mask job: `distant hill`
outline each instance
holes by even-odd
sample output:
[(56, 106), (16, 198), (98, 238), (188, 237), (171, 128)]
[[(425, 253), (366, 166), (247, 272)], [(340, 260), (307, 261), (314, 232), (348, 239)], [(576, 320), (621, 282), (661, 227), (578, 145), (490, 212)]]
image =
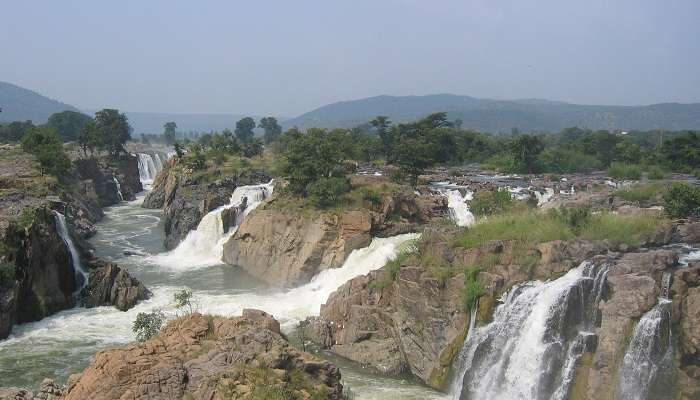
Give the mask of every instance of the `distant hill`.
[(671, 130), (690, 129), (700, 129), (700, 103), (689, 104), (667, 103), (644, 106), (614, 106), (580, 105), (539, 99), (505, 100), (480, 99), (471, 97), (447, 94), (420, 96), (379, 96), (356, 100), (339, 102), (324, 106), (284, 122), (284, 127), (352, 127), (367, 122), (378, 115), (388, 115), (393, 122), (407, 122), (415, 120), (434, 112), (447, 111), (450, 119), (461, 119), (464, 127), (492, 133), (509, 132), (515, 126), (522, 132), (535, 131), (556, 131), (573, 126), (594, 129), (650, 130), (660, 128)]
[(68, 110), (79, 112), (78, 108), (46, 97), (30, 90), (8, 83), (0, 81), (0, 108), (2, 108), (0, 115), (0, 122), (19, 121), (30, 120), (37, 124), (45, 123), (50, 115), (54, 113)]

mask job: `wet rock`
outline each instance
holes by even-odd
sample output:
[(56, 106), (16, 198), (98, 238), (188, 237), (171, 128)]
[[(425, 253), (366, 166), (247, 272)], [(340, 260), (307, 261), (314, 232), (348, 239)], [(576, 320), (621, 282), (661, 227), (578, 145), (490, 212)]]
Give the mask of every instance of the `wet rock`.
[(245, 310), (242, 317), (229, 318), (205, 316), (194, 314), (172, 322), (156, 337), (147, 341), (122, 348), (105, 350), (98, 353), (91, 365), (81, 373), (70, 378), (63, 398), (67, 400), (90, 399), (100, 400), (135, 399), (205, 399), (240, 398), (245, 395), (256, 394), (257, 398), (267, 398), (265, 394), (272, 389), (289, 392), (294, 398), (319, 398), (339, 400), (342, 394), (339, 370), (332, 364), (293, 348), (274, 327), (278, 325), (270, 315), (260, 311)]
[(137, 301), (148, 299), (151, 295), (150, 291), (137, 280), (129, 275), (125, 270), (111, 263), (99, 263), (103, 265), (93, 266), (89, 273), (89, 283), (83, 290), (82, 294), (84, 306), (93, 307), (109, 305), (115, 306), (119, 311), (126, 311), (136, 305)]

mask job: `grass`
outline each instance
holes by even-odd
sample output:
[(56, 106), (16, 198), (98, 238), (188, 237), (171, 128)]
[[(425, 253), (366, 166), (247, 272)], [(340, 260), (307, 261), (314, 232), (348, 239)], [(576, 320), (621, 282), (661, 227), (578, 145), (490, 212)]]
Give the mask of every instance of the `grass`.
[(460, 233), (453, 240), (452, 245), (456, 247), (471, 248), (481, 247), (494, 240), (516, 241), (514, 246), (524, 250), (530, 248), (538, 243), (560, 240), (567, 240), (579, 237), (592, 240), (600, 240), (607, 239), (614, 242), (635, 245), (641, 244), (643, 240), (665, 222), (662, 218), (646, 215), (621, 215), (609, 213), (601, 213), (592, 215), (589, 221), (580, 227), (573, 227), (555, 213), (541, 213), (534, 211), (523, 211), (525, 212), (507, 214), (483, 219), (471, 228)]
[(627, 201), (636, 202), (641, 202), (648, 201), (660, 194), (667, 192), (668, 188), (668, 184), (661, 182), (652, 182), (654, 183), (641, 184), (635, 185), (615, 191), (615, 195)]
[(612, 163), (608, 170), (608, 175), (613, 178), (620, 179), (633, 180), (637, 180), (641, 179), (642, 174), (642, 170), (639, 166), (635, 164), (617, 163)]
[(480, 268), (469, 268), (465, 270), (465, 285), (462, 294), (462, 298), (464, 310), (467, 311), (472, 309), (476, 303), (476, 300), (485, 293), (483, 285), (477, 280), (477, 276), (480, 271)]

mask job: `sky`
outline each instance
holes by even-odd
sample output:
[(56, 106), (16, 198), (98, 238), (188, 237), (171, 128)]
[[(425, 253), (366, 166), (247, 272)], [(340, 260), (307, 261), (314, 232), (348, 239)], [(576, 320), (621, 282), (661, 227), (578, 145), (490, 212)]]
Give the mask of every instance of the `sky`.
[(496, 99), (541, 98), (584, 104), (613, 104), (636, 105), (664, 102), (700, 102), (700, 1), (696, 0), (443, 0), (320, 0), (196, 1), (162, 0), (78, 1), (68, 0), (22, 1), (0, 0), (0, 78), (84, 109), (112, 107), (128, 111), (189, 113), (227, 113), (292, 117), (329, 103), (378, 95), (413, 95), (449, 93)]

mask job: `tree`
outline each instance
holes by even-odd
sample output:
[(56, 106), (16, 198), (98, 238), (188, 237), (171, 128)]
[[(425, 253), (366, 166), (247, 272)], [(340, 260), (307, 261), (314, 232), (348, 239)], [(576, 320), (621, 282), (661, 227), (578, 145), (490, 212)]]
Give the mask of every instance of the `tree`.
[(384, 153), (387, 157), (390, 151), (391, 143), (391, 138), (389, 134), (389, 130), (391, 123), (388, 116), (378, 116), (369, 122), (375, 129), (381, 141), (382, 147)]
[(664, 196), (664, 209), (666, 214), (673, 218), (686, 218), (692, 216), (700, 216), (700, 188), (697, 187), (684, 182), (680, 182), (672, 185)]
[(258, 126), (264, 129), (264, 143), (268, 144), (278, 139), (282, 132), (282, 128), (278, 123), (277, 119), (273, 117), (263, 117), (260, 121)]
[(78, 112), (70, 111), (62, 111), (64, 112), (55, 113), (50, 116), (46, 125), (56, 130), (60, 138), (64, 141), (72, 141), (76, 140), (86, 124), (92, 120), (89, 116)]
[(94, 155), (95, 150), (101, 147), (100, 137), (98, 132), (94, 121), (90, 120), (87, 124), (84, 125), (77, 139), (79, 145), (83, 151), (85, 157), (87, 157), (88, 150), (91, 153), (89, 154)]
[(184, 310), (185, 314), (192, 314), (196, 309), (196, 305), (193, 299), (193, 293), (188, 287), (179, 291), (174, 294), (175, 308), (179, 310)]
[(118, 156), (122, 153), (127, 153), (123, 146), (127, 141), (131, 139), (131, 128), (128, 122), (126, 115), (114, 109), (103, 109), (95, 114), (94, 120), (95, 124), (95, 128), (99, 138), (101, 149), (105, 150), (114, 157)]
[(522, 135), (513, 141), (511, 148), (511, 152), (516, 163), (517, 168), (522, 169), (529, 173), (533, 173), (537, 166), (538, 156), (544, 150), (545, 145), (541, 137), (533, 135)]
[(165, 314), (159, 310), (148, 313), (138, 313), (131, 330), (135, 333), (138, 341), (145, 341), (157, 335), (166, 319)]
[(23, 122), (21, 121), (15, 121), (3, 126), (0, 126), (0, 141), (6, 142), (15, 141), (20, 141), (28, 131), (34, 127), (33, 122), (28, 120)]
[(344, 159), (344, 152), (343, 143), (347, 143), (342, 136), (347, 132), (343, 130), (336, 130), (329, 132), (324, 129), (311, 128), (304, 134), (297, 130), (290, 130), (285, 134), (287, 145), (283, 158), (282, 172), (287, 175), (290, 190), (295, 193), (304, 196), (308, 194), (309, 185), (322, 178), (339, 177), (345, 174), (339, 169)]
[(173, 145), (174, 150), (178, 159), (182, 159), (184, 156), (184, 150), (183, 145), (176, 141)]
[(34, 127), (26, 134), (22, 140), (22, 147), (25, 152), (33, 154), (39, 160), (42, 176), (46, 173), (53, 175), (60, 178), (64, 177), (71, 167), (71, 162), (64, 150), (62, 143), (58, 135), (53, 129), (46, 127)]
[(176, 132), (177, 126), (175, 122), (168, 122), (164, 124), (164, 136), (166, 143), (166, 144), (170, 145), (174, 143), (176, 139)]
[(234, 131), (236, 136), (242, 143), (246, 143), (252, 139), (254, 135), (255, 121), (249, 117), (245, 117), (238, 121), (237, 120), (235, 131)]
[(693, 131), (689, 131), (664, 142), (661, 148), (661, 152), (669, 165), (674, 169), (679, 171), (686, 170), (691, 170), (695, 168), (700, 168), (700, 133)]

